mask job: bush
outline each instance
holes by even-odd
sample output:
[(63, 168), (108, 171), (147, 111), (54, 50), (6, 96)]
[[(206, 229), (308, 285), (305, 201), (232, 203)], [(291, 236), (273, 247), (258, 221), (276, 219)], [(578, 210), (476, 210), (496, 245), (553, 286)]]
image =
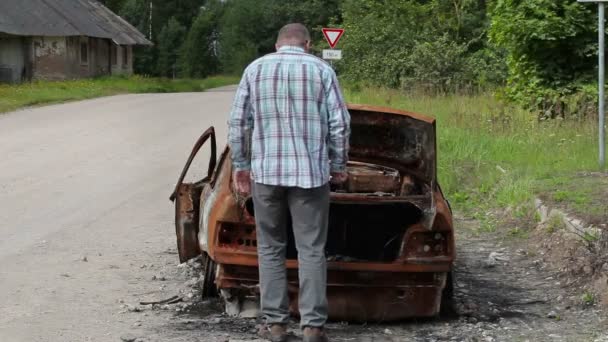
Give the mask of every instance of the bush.
[(437, 40), (428, 42), (417, 42), (413, 47), (404, 64), (407, 73), (400, 78), (401, 88), (406, 89), (413, 87), (420, 87), (427, 92), (438, 91), (444, 92), (452, 90), (456, 87), (462, 87), (473, 79), (471, 72), (473, 70), (468, 70), (466, 51), (466, 45), (457, 43), (451, 40), (446, 33)]
[(340, 70), (347, 80), (356, 82), (365, 81), (374, 85), (396, 88), (410, 89), (420, 89), (426, 92), (441, 92), (473, 89), (479, 87), (490, 87), (501, 83), (506, 75), (502, 55), (499, 50), (486, 44), (486, 26), (485, 6), (483, 2), (468, 0), (453, 1), (435, 0), (425, 2), (390, 0), (346, 0), (343, 5), (344, 26), (347, 34), (343, 40), (344, 60), (339, 64)]
[(219, 63), (216, 52), (216, 48), (218, 36), (217, 27), (217, 16), (218, 12), (211, 10), (203, 9), (193, 23), (183, 44), (179, 58), (180, 72), (181, 76), (200, 78), (208, 76), (217, 72), (219, 68)]
[(518, 102), (538, 112), (541, 117), (566, 116), (569, 112), (568, 107), (579, 106), (578, 101), (586, 99), (589, 88), (583, 85), (591, 83), (594, 78), (597, 52), (595, 23), (597, 18), (588, 6), (569, 0), (497, 0), (496, 5), (492, 12), (492, 21), (490, 31), (491, 40), (498, 46), (508, 51), (507, 62), (509, 73), (506, 95), (510, 99)]

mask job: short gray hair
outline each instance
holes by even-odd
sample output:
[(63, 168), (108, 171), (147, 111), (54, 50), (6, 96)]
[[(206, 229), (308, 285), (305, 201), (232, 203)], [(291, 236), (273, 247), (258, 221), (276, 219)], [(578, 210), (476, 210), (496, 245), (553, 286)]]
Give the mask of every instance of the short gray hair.
[(297, 23), (293, 23), (285, 25), (281, 28), (278, 35), (276, 45), (289, 45), (304, 46), (308, 40), (310, 42), (310, 34), (307, 28), (303, 24)]

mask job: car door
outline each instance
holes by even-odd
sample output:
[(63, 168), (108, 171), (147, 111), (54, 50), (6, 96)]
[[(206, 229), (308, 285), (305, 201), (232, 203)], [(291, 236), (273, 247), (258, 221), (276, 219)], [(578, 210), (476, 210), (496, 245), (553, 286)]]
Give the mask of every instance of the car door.
[[(201, 254), (198, 239), (198, 230), (201, 192), (210, 182), (217, 163), (217, 150), (215, 132), (213, 125), (205, 131), (196, 142), (188, 159), (181, 173), (174, 190), (169, 199), (175, 203), (175, 224), (177, 241), (179, 258), (182, 263)], [(194, 182), (183, 182), (196, 156), (201, 149), (210, 139), (210, 157), (207, 174), (204, 178)]]

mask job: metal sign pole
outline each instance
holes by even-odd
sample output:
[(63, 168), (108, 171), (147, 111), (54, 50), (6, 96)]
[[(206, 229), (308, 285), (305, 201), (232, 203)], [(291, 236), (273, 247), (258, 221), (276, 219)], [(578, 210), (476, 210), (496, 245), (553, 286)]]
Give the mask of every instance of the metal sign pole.
[(601, 171), (605, 169), (605, 98), (604, 94), (605, 88), (605, 6), (604, 2), (598, 2), (599, 24), (598, 34), (599, 42), (599, 96), (599, 162)]
[(608, 0), (576, 0), (581, 3), (598, 3), (598, 54), (599, 74), (598, 87), (599, 97), (598, 101), (599, 133), (599, 166), (602, 171), (606, 168), (606, 158), (605, 121), (605, 4)]

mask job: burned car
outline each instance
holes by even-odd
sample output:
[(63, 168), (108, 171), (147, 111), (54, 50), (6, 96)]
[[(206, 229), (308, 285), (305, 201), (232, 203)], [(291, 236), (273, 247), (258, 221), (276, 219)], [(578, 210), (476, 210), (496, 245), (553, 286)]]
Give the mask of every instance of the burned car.
[[(343, 321), (391, 321), (414, 317), (437, 316), (451, 292), (451, 274), (455, 254), (454, 235), (451, 210), (437, 181), (435, 119), (423, 115), (387, 108), (358, 105), (348, 105), (351, 116), (351, 132), (347, 183), (332, 188), (326, 253), (328, 262), (328, 283), (329, 319)], [(210, 128), (198, 140), (180, 176), (171, 199), (175, 201), (177, 243), (181, 263), (201, 254), (204, 265), (203, 296), (213, 296), (220, 293), (232, 311), (241, 308), (247, 299), (256, 298), (259, 289), (256, 232), (252, 199), (239, 197), (233, 189), (230, 151), (227, 146), (217, 160), (214, 128)], [(297, 315), (298, 285), (297, 249), (291, 232), (287, 249), (287, 268), (291, 312)], [(197, 152), (206, 142), (210, 143), (211, 154), (207, 177), (195, 183), (185, 183), (184, 178)]]

